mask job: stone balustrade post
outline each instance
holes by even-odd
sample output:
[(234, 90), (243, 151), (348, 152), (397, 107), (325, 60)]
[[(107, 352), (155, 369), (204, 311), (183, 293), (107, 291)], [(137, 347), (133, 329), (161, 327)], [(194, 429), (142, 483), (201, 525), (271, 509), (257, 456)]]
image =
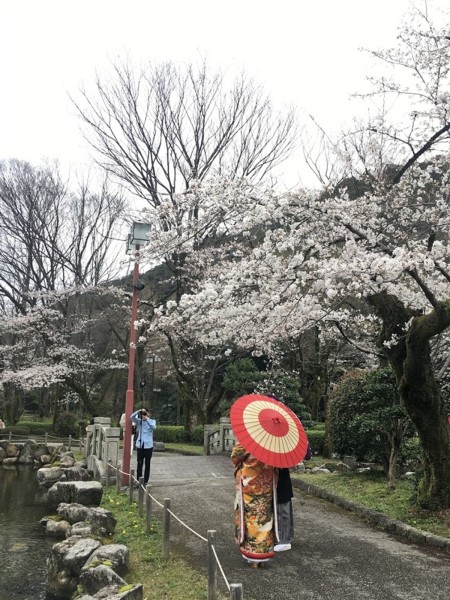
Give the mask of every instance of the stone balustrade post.
[(118, 461), (119, 452), (120, 434), (120, 427), (102, 427), (102, 448), (100, 457), (105, 468), (108, 462), (115, 466), (117, 465)]

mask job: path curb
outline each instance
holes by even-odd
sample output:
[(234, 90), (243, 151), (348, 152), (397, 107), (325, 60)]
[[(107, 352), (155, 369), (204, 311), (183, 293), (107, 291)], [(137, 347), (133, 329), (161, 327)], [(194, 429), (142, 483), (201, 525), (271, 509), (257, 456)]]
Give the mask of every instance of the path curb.
[(300, 479), (292, 478), (292, 486), (308, 494), (326, 500), (365, 519), (371, 523), (391, 533), (397, 534), (411, 542), (425, 544), (446, 550), (450, 554), (450, 539), (445, 537), (435, 535), (408, 525), (399, 520), (374, 510), (368, 508), (355, 502), (336, 495), (329, 491), (304, 481)]

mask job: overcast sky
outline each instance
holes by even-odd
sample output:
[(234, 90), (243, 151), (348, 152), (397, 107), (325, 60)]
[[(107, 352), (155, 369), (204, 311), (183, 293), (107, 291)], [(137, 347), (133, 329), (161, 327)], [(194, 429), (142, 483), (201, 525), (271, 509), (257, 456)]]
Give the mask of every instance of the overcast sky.
[[(327, 128), (338, 127), (351, 115), (353, 108), (348, 96), (362, 87), (365, 76), (371, 69), (368, 56), (358, 50), (362, 47), (374, 49), (393, 45), (402, 16), (412, 3), (408, 0), (238, 0), (220, 1), (210, 0), (10, 0), (2, 2), (0, 15), (0, 159), (19, 158), (36, 163), (42, 159), (58, 159), (65, 165), (87, 163), (89, 150), (79, 131), (79, 124), (68, 94), (76, 95), (82, 84), (90, 85), (96, 71), (101, 73), (109, 62), (128, 56), (138, 63), (150, 60), (172, 60), (183, 63), (205, 57), (211, 65), (233, 72), (243, 70), (264, 86), (278, 106), (294, 104), (301, 114), (311, 114)], [(445, 0), (428, 0), (431, 7), (448, 5)], [(416, 0), (416, 4), (423, 6), (425, 0)]]

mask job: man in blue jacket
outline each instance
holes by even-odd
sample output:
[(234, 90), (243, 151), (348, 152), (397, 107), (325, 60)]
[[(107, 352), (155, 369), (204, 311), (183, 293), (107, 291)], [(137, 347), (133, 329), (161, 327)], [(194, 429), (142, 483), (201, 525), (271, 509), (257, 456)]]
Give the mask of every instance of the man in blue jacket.
[(137, 460), (137, 476), (138, 480), (142, 477), (142, 473), (144, 462), (145, 460), (144, 479), (144, 486), (148, 483), (150, 472), (150, 463), (153, 451), (153, 431), (156, 427), (156, 421), (150, 418), (147, 410), (143, 408), (132, 413), (131, 418), (132, 423), (136, 426), (136, 438)]

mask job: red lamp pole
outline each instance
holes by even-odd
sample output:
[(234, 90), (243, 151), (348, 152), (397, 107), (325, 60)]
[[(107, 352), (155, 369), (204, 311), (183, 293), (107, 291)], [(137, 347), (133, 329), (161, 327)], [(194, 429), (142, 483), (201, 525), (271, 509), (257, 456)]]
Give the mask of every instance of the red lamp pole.
[(134, 266), (133, 279), (132, 309), (130, 335), (129, 361), (128, 374), (128, 381), (126, 395), (125, 416), (125, 426), (122, 463), (123, 479), (124, 485), (132, 485), (130, 478), (131, 447), (132, 425), (130, 418), (133, 411), (134, 403), (134, 378), (135, 356), (136, 330), (134, 325), (137, 318), (137, 307), (138, 291), (137, 287), (139, 272), (138, 254), (140, 246), (136, 244), (136, 257)]

